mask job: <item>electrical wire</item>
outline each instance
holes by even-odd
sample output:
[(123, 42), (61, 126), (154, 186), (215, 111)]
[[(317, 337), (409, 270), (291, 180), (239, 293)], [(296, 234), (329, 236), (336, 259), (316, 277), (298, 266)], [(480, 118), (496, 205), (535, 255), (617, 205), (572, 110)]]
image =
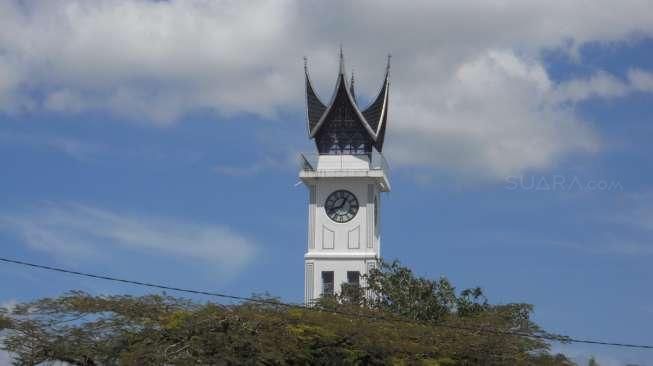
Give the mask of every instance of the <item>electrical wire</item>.
[[(653, 349), (653, 345), (634, 344), (621, 342), (612, 342), (575, 338), (566, 336), (562, 336), (535, 334), (515, 331), (507, 331), (485, 327), (480, 328), (452, 325), (437, 323), (421, 322), (413, 320), (395, 318), (381, 317), (364, 314), (358, 314), (336, 310), (328, 310), (328, 312), (345, 316), (376, 320), (391, 321), (423, 325), (465, 331), (507, 336), (514, 336), (552, 341), (566, 343), (577, 343), (627, 348), (638, 349)], [(0, 257), (0, 261), (34, 268), (69, 274), (79, 276), (159, 289), (235, 300), (253, 302), (257, 303), (316, 311), (326, 311), (321, 309), (300, 304), (285, 303), (278, 301), (232, 295), (218, 292), (188, 289), (166, 285), (124, 279), (111, 276), (94, 274), (82, 272), (27, 262), (8, 258)]]

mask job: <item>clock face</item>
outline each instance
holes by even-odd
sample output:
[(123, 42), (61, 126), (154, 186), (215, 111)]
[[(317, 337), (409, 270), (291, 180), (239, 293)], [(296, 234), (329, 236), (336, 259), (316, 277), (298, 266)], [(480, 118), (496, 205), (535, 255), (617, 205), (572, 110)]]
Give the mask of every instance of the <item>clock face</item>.
[(344, 223), (349, 221), (355, 217), (358, 211), (359, 207), (357, 199), (351, 192), (344, 190), (337, 190), (329, 195), (325, 203), (325, 210), (329, 218), (338, 223)]

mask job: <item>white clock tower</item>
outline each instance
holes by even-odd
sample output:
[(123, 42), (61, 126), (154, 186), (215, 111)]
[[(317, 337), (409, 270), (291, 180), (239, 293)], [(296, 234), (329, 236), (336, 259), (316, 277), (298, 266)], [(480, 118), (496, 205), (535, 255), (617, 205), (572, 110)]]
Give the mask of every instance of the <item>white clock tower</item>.
[(380, 193), (390, 191), (387, 166), (381, 153), (387, 124), (389, 88), (389, 58), (382, 86), (376, 98), (365, 109), (359, 109), (354, 92), (354, 80), (346, 81), (343, 56), (341, 50), (339, 71), (334, 92), (328, 105), (323, 104), (313, 89), (305, 64), (308, 131), (310, 138), (315, 140), (318, 154), (302, 154), (302, 168), (298, 176), (309, 189), (308, 222), (308, 246), (305, 256), (305, 303), (309, 304), (320, 296), (338, 293), (343, 283), (360, 284), (361, 276), (373, 268), (380, 257)]

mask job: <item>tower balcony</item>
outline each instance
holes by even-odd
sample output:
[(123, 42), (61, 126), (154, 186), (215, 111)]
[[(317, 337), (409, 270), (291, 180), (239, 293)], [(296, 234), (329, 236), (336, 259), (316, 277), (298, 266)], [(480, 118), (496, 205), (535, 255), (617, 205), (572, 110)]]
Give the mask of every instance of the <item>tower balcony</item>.
[(350, 154), (337, 155), (332, 155), (313, 153), (300, 153), (299, 159), (300, 165), (300, 171), (299, 176), (302, 181), (310, 181), (322, 178), (353, 178), (370, 179), (378, 182), (384, 192), (390, 191), (390, 186), (388, 177), (389, 173), (389, 168), (386, 160), (382, 154), (374, 150), (371, 154), (349, 155)]

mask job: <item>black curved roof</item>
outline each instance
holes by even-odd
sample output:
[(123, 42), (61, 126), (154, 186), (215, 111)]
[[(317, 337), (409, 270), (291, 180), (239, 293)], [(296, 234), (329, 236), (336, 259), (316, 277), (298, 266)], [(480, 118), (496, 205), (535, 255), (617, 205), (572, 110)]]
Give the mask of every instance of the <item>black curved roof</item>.
[(353, 75), (350, 83), (345, 79), (344, 60), (341, 51), (339, 72), (331, 101), (326, 105), (322, 102), (313, 88), (306, 65), (305, 66), (305, 73), (308, 129), (309, 137), (315, 139), (320, 154), (351, 154), (370, 153), (373, 146), (377, 151), (382, 151), (387, 121), (389, 93), (389, 57), (384, 79), (379, 92), (370, 105), (361, 111), (357, 104), (354, 92)]

